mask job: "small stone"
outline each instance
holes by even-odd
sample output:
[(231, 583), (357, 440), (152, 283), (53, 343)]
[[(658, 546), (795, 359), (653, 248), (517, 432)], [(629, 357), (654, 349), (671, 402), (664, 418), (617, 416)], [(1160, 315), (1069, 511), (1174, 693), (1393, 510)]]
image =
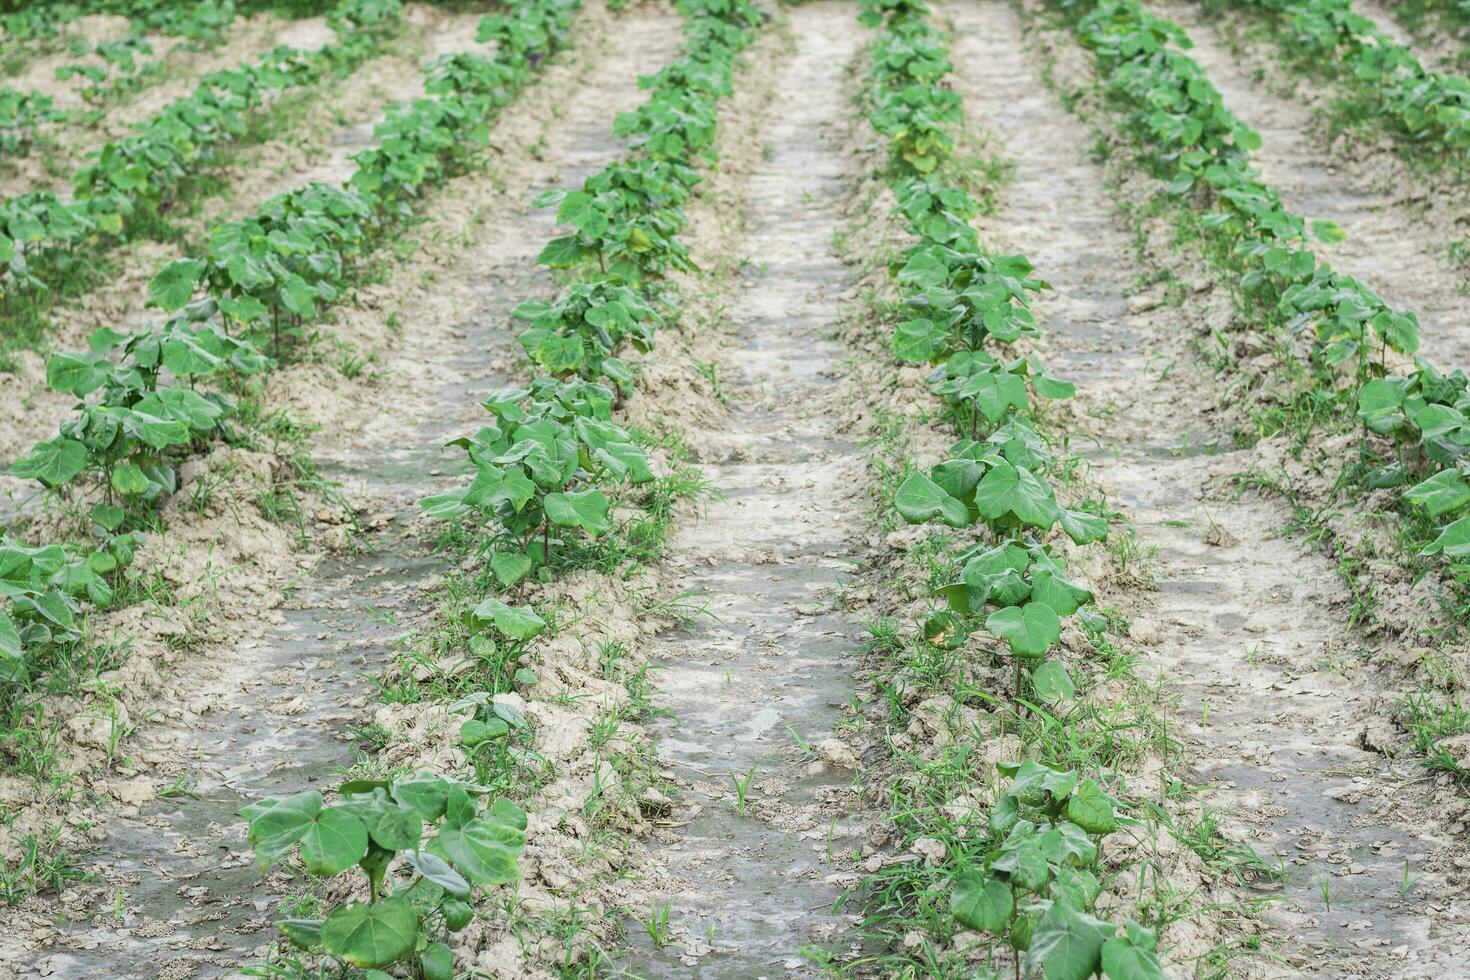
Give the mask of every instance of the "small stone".
[(1155, 644), (1159, 641), (1159, 632), (1155, 623), (1145, 618), (1135, 618), (1130, 625), (1129, 637), (1137, 643), (1150, 645)]
[(860, 768), (860, 762), (853, 750), (840, 740), (836, 738), (828, 738), (816, 746), (816, 752), (823, 761), (834, 767), (843, 769), (856, 770)]
[(911, 846), (912, 851), (923, 858), (928, 866), (938, 866), (943, 860), (947, 852), (946, 844), (935, 838), (918, 838)]

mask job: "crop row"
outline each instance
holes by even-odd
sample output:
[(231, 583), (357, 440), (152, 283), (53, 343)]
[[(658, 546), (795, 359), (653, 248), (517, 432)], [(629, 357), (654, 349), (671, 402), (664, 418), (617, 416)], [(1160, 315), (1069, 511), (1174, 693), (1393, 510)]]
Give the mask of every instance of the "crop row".
[(338, 905), (322, 920), (280, 922), (293, 945), (363, 968), (380, 968), (412, 959), (422, 977), (452, 977), (453, 955), (445, 940), (470, 922), (474, 888), (518, 881), (517, 857), (525, 843), (526, 815), (503, 795), (480, 809), (503, 780), (494, 768), (501, 758), (493, 750), (526, 720), (492, 698), (509, 687), (527, 644), (549, 627), (535, 608), (506, 601), (529, 575), (545, 580), (565, 565), (556, 557), (616, 533), (609, 497), (618, 486), (653, 481), (649, 458), (636, 436), (615, 423), (612, 411), (633, 377), (618, 355), (624, 348), (647, 351), (660, 318), (654, 308), (671, 303), (659, 280), (671, 268), (689, 268), (688, 256), (674, 237), (686, 222), (681, 207), (697, 181), (696, 165), (712, 162), (717, 100), (730, 91), (736, 56), (749, 42), (763, 14), (745, 0), (682, 0), (687, 39), (681, 57), (642, 82), (652, 91), (643, 108), (617, 117), (614, 133), (633, 138), (634, 151), (572, 190), (542, 196), (571, 232), (548, 243), (538, 261), (571, 276), (558, 301), (522, 303), (513, 314), (530, 325), (519, 338), (534, 376), (526, 386), (499, 391), (482, 403), (492, 418), (473, 435), (451, 443), (464, 449), (475, 471), (466, 487), (422, 501), (425, 511), (472, 533), (484, 596), (471, 614), (468, 647), (480, 663), (493, 665), (479, 677), (483, 689), (458, 702), (476, 713), (461, 724), (460, 740), (475, 783), (425, 774), (406, 779), (354, 781), (339, 787), (340, 800), (327, 805), (316, 791), (260, 802), (247, 809), (251, 841), (263, 866), (284, 858), (298, 843), (301, 862), (315, 875), (334, 875), (357, 868), (368, 878), (370, 901)]
[(30, 191), (0, 203), (0, 311), (12, 314), (53, 294), (58, 282), (77, 268), (85, 252), (125, 239), (131, 231), (161, 213), (185, 179), (209, 163), (220, 146), (243, 135), (251, 113), (285, 92), (313, 85), (330, 72), (346, 71), (369, 57), (398, 26), (401, 0), (342, 0), (328, 17), (338, 41), (309, 53), (281, 45), (264, 54), (256, 65), (206, 75), (193, 93), (172, 103), (129, 135), (110, 141), (93, 152), (73, 176), (70, 202), (48, 191)]
[[(1205, 212), (1202, 221), (1221, 245), (1217, 258), (1239, 276), (1237, 293), (1245, 305), (1284, 325), (1286, 337), (1308, 339), (1320, 386), (1328, 392), (1345, 392), (1366, 430), (1378, 435), (1379, 465), (1363, 477), (1374, 488), (1400, 487), (1403, 505), (1428, 515), (1435, 527), (1421, 553), (1456, 559), (1470, 558), (1470, 486), (1461, 461), (1470, 443), (1470, 403), (1464, 371), (1442, 372), (1420, 356), (1409, 371), (1396, 368), (1386, 355), (1394, 351), (1403, 363), (1419, 350), (1418, 321), (1412, 311), (1394, 310), (1366, 284), (1332, 269), (1312, 252), (1305, 220), (1287, 210), (1250, 160), (1261, 139), (1232, 115), (1202, 70), (1184, 51), (1190, 43), (1178, 26), (1146, 12), (1136, 0), (1105, 0), (1071, 10), (1077, 35), (1095, 54), (1109, 94), (1123, 108), (1146, 161), (1184, 202)], [(1325, 241), (1338, 240), (1343, 232), (1330, 222), (1312, 222), (1312, 234)]]
[(19, 9), (0, 15), (0, 29), (7, 44), (17, 44), (55, 37), (70, 23), (82, 16), (103, 14), (123, 16), (129, 19), (131, 36), (152, 32), (207, 43), (218, 42), (236, 18), (267, 9), (289, 8), (294, 17), (319, 13), (331, 5), (330, 0), (202, 0), (181, 4), (173, 0), (88, 0), (81, 2), (37, 0), (19, 3)]
[(1405, 136), (1421, 144), (1437, 145), (1463, 162), (1470, 157), (1470, 79), (1425, 68), (1409, 48), (1397, 42), (1370, 19), (1353, 11), (1351, 0), (1248, 0), (1253, 4), (1276, 13), (1286, 31), (1275, 32), (1279, 42), (1293, 55), (1315, 64), (1334, 63), (1351, 73), (1353, 84), (1371, 94), (1381, 115), (1394, 121)]
[(46, 125), (64, 120), (67, 116), (64, 112), (55, 108), (52, 99), (43, 93), (24, 92), (4, 87), (0, 92), (0, 153), (9, 156), (20, 156), (26, 153), (38, 137), (39, 130)]
[[(151, 31), (189, 39), (197, 45), (212, 45), (222, 41), (238, 12), (233, 0), (207, 0), (185, 5), (169, 3), (129, 5), (148, 9), (126, 11), (133, 15), (128, 32), (121, 37), (92, 43), (75, 41), (67, 47), (72, 56), (97, 55), (105, 64), (63, 65), (55, 73), (59, 80), (80, 76), (89, 83), (80, 91), (85, 100), (98, 105), (143, 87), (163, 71), (163, 61), (140, 58), (154, 52), (146, 34)], [(36, 140), (42, 125), (80, 119), (55, 107), (51, 97), (42, 92), (23, 92), (6, 86), (0, 89), (0, 153), (12, 156), (24, 155)], [(6, 26), (5, 37), (12, 43), (55, 33), (68, 13), (63, 5), (30, 4), (23, 10), (0, 19)]]
[(398, 107), (374, 129), (380, 144), (355, 156), (358, 167), (344, 188), (310, 184), (268, 200), (253, 216), (216, 227), (206, 257), (172, 261), (151, 281), (150, 302), (172, 314), (164, 321), (127, 334), (104, 328), (92, 335), (89, 351), (55, 354), (47, 363), (50, 387), (79, 397), (77, 412), (54, 439), (38, 444), (11, 472), (40, 482), (50, 496), (86, 512), (90, 541), (25, 547), (6, 538), (0, 546), (0, 577), (11, 613), (0, 612), (0, 661), (6, 698), (15, 697), (45, 664), (62, 659), (81, 635), (77, 620), (82, 598), (103, 606), (112, 601), (114, 577), (125, 567), (163, 500), (176, 489), (179, 463), (219, 440), (235, 440), (233, 390), (274, 365), (261, 342), (320, 318), (355, 279), (358, 261), (411, 213), (411, 200), (464, 166), (487, 144), (489, 120), (528, 85), (547, 55), (564, 45), (575, 7), (571, 0), (538, 0), (483, 19), (478, 36), (497, 45), (493, 59), (466, 52), (445, 56), (427, 67), (429, 96)]
[[(1055, 707), (1075, 697), (1074, 683), (1061, 659), (1049, 658), (1067, 618), (1090, 615), (1091, 592), (1070, 581), (1058, 534), (1082, 545), (1107, 537), (1105, 518), (1059, 504), (1052, 481), (1057, 464), (1033, 416), (1032, 399), (1071, 398), (1074, 386), (1050, 375), (1034, 354), (1017, 354), (1012, 345), (1040, 335), (1029, 302), (1043, 287), (1025, 256), (993, 254), (983, 247), (971, 222), (981, 210), (974, 197), (942, 177), (963, 112), (958, 95), (944, 83), (951, 68), (943, 36), (928, 22), (922, 0), (878, 0), (865, 11), (866, 22), (886, 24), (873, 49), (867, 92), (870, 122), (891, 141), (890, 186), (915, 241), (889, 267), (907, 318), (896, 325), (891, 348), (900, 361), (931, 365), (928, 382), (960, 436), (943, 462), (908, 477), (897, 490), (893, 505), (908, 522), (937, 522), (978, 533), (955, 559), (960, 579), (937, 590), (945, 608), (929, 616), (922, 629), (930, 641), (958, 649), (974, 636), (1013, 658), (1016, 710), (1028, 703)], [(1038, 968), (1048, 977), (1162, 978), (1153, 932), (1130, 921), (1123, 930), (1092, 915), (1101, 887), (1102, 839), (1120, 827), (1114, 800), (1089, 776), (1028, 760), (1000, 766), (1010, 783), (992, 808), (987, 832), (946, 844), (956, 857), (950, 908), (957, 922), (1010, 943), (1027, 974)], [(1029, 692), (1021, 692), (1023, 672), (1029, 676)]]

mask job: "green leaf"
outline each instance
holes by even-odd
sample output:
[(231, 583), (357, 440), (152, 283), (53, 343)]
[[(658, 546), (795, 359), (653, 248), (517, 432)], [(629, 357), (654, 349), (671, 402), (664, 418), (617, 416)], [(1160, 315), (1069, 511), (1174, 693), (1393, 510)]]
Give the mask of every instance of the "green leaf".
[(254, 296), (242, 295), (243, 296), (223, 298), (219, 300), (220, 311), (228, 317), (240, 323), (249, 323), (264, 318), (268, 312), (268, 308)]
[(1028, 974), (1039, 966), (1045, 980), (1087, 980), (1101, 967), (1101, 951), (1104, 943), (1115, 931), (1115, 927), (1074, 908), (1064, 901), (1054, 901), (1041, 919), (1031, 937), (1030, 946), (1023, 970)]
[(321, 945), (321, 934), (324, 920), (316, 919), (288, 919), (277, 921), (275, 924), (286, 936), (293, 946), (308, 952), (319, 952)]
[(390, 791), (395, 800), (404, 805), (412, 808), (425, 822), (432, 822), (444, 815), (451, 784), (441, 776), (394, 780)]
[(1073, 906), (1083, 910), (1091, 910), (1101, 891), (1101, 886), (1094, 874), (1085, 868), (1064, 867), (1056, 868), (1056, 876), (1051, 889), (1054, 900), (1070, 902)]
[(1108, 524), (1105, 518), (1084, 511), (1059, 508), (1059, 521), (1063, 530), (1074, 543), (1082, 545), (1105, 540), (1108, 534)]
[(101, 386), (107, 380), (111, 367), (110, 362), (92, 355), (82, 355), (67, 353), (58, 353), (49, 358), (46, 365), (47, 383), (53, 390), (82, 397)]
[(472, 886), (442, 858), (426, 851), (410, 851), (403, 855), (405, 860), (425, 878), (452, 896), (463, 898), (470, 896)]
[(957, 875), (951, 898), (951, 912), (955, 919), (968, 928), (1000, 935), (1009, 921), (1014, 907), (1014, 900), (1009, 886), (1001, 880), (987, 877), (975, 870), (966, 870)]
[(422, 818), (413, 808), (393, 802), (384, 794), (375, 794), (374, 799), (360, 812), (360, 819), (372, 841), (382, 848), (395, 851), (404, 851), (418, 847), (422, 838), (423, 824)]
[(584, 191), (572, 191), (564, 197), (557, 211), (557, 222), (572, 225), (588, 238), (600, 238), (606, 234), (609, 226), (607, 214), (597, 207), (593, 196)]
[(379, 788), (387, 790), (391, 784), (388, 780), (376, 779), (352, 779), (339, 784), (338, 792), (344, 796), (370, 794)]
[(473, 616), (484, 622), (491, 622), (501, 632), (515, 639), (526, 640), (531, 639), (545, 629), (547, 624), (532, 608), (512, 606), (495, 597), (487, 597), (473, 610)]
[(279, 293), (281, 304), (286, 310), (304, 319), (311, 319), (315, 314), (315, 306), (316, 290), (303, 278), (295, 276), (285, 282)]
[(257, 860), (263, 870), (285, 853), (312, 828), (322, 807), (322, 797), (317, 791), (308, 791), (283, 798), (269, 798), (246, 808), (241, 813), (249, 819), (248, 839), (256, 853)]
[(1405, 491), (1403, 495), (1404, 499), (1425, 509), (1432, 518), (1460, 508), (1470, 502), (1470, 487), (1457, 470), (1449, 469), (1440, 472)]
[(24, 675), (22, 655), (22, 641), (13, 620), (5, 612), (0, 612), (0, 675), (11, 680)]
[(1024, 832), (1018, 829), (1003, 845), (1001, 855), (991, 863), (992, 869), (1007, 873), (1011, 882), (1024, 890), (1038, 892), (1045, 886), (1050, 874), (1049, 867), (1037, 838), (1033, 836), (1020, 836)]
[(554, 492), (546, 495), (543, 504), (548, 519), (554, 524), (561, 527), (578, 527), (595, 537), (607, 534), (611, 529), (608, 513), (608, 502), (604, 494), (595, 487), (584, 490), (564, 493)]
[(516, 860), (525, 844), (525, 814), (505, 800), (498, 800), (495, 806), (483, 816), (454, 827), (444, 826), (437, 839), (453, 866), (476, 884), (510, 883), (520, 878)]
[(1107, 834), (1117, 830), (1118, 825), (1112, 800), (1093, 779), (1083, 779), (1067, 799), (1066, 818), (1090, 834)]
[(1032, 379), (1032, 387), (1039, 396), (1053, 400), (1062, 400), (1074, 397), (1076, 393), (1076, 388), (1073, 382), (1062, 380), (1044, 372), (1037, 372)]
[(936, 517), (953, 527), (965, 527), (971, 523), (970, 511), (964, 502), (952, 496), (931, 478), (921, 473), (915, 473), (906, 479), (895, 494), (894, 505), (902, 517), (909, 523), (924, 523)]
[(106, 413), (119, 421), (128, 434), (153, 449), (161, 449), (188, 442), (190, 438), (189, 428), (183, 423), (134, 409), (122, 408), (113, 408)]
[(425, 980), (454, 980), (454, 956), (449, 947), (443, 942), (434, 942), (419, 954), (419, 964)]
[(150, 281), (148, 289), (148, 304), (170, 312), (181, 309), (188, 304), (207, 264), (200, 259), (178, 259), (169, 263)]
[(123, 522), (126, 516), (123, 508), (113, 505), (100, 504), (93, 505), (91, 514), (93, 521), (106, 531), (115, 531)]
[(1041, 568), (1033, 571), (1031, 597), (1033, 601), (1042, 602), (1050, 607), (1061, 617), (1069, 616), (1084, 604), (1092, 599), (1092, 593), (1073, 584), (1053, 569)]
[(550, 240), (538, 255), (537, 263), (553, 268), (569, 268), (585, 257), (595, 254), (592, 249), (582, 246), (575, 235)]
[(130, 462), (122, 462), (114, 467), (111, 474), (111, 485), (120, 493), (126, 495), (139, 495), (144, 493), (149, 489), (150, 483), (143, 471), (135, 464)]
[(1068, 821), (1061, 821), (1043, 833), (1040, 838), (1040, 846), (1049, 863), (1055, 867), (1072, 866), (1090, 866), (1095, 862), (1099, 848), (1080, 827)]
[(993, 465), (977, 487), (975, 501), (983, 517), (992, 520), (1011, 514), (1021, 523), (1043, 529), (1051, 527), (1059, 518), (1060, 512), (1049, 487), (1030, 471), (1019, 468), (1002, 459)]
[(502, 737), (508, 733), (510, 729), (508, 724), (503, 720), (496, 717), (487, 721), (481, 721), (477, 719), (470, 719), (461, 724), (460, 737), (461, 743), (467, 747), (473, 747), (490, 740)]
[(1166, 980), (1166, 974), (1155, 952), (1156, 937), (1153, 931), (1142, 927), (1130, 921), (1125, 926), (1127, 936), (1109, 938), (1102, 948), (1101, 960), (1104, 973), (1108, 980)]
[(991, 372), (974, 375), (964, 386), (962, 393), (969, 396), (987, 420), (993, 423), (1002, 420), (1012, 409), (1024, 410), (1029, 402), (1025, 382), (1020, 376), (1006, 372)]
[(1060, 619), (1052, 608), (1044, 603), (1032, 601), (1022, 606), (1013, 606), (1000, 609), (988, 616), (985, 623), (986, 630), (996, 636), (1005, 639), (1014, 655), (1027, 658), (1041, 658), (1060, 638)]
[(1326, 219), (1312, 220), (1310, 224), (1313, 235), (1320, 241), (1326, 244), (1335, 244), (1348, 238), (1346, 232), (1334, 222)]
[(149, 394), (134, 405), (135, 412), (169, 421), (179, 422), (191, 429), (200, 432), (209, 432), (223, 413), (218, 404), (187, 388), (162, 388)]
[(1436, 538), (1420, 552), (1423, 556), (1442, 554), (1450, 558), (1461, 558), (1470, 557), (1470, 515), (1459, 519), (1444, 527)]
[(490, 563), (491, 570), (501, 585), (507, 588), (513, 586), (525, 577), (531, 570), (533, 563), (529, 556), (518, 552), (498, 551), (491, 556)]
[(371, 904), (355, 903), (335, 908), (322, 926), (322, 944), (327, 952), (360, 968), (379, 967), (391, 964), (413, 951), (418, 937), (419, 924), (417, 914), (406, 899), (394, 895)]
[(10, 473), (17, 477), (37, 480), (51, 488), (62, 486), (71, 481), (85, 469), (87, 461), (87, 449), (81, 442), (63, 436), (46, 442), (38, 443), (27, 456), (16, 461), (10, 468)]
[(1064, 665), (1056, 660), (1048, 660), (1033, 671), (1031, 677), (1032, 689), (1040, 700), (1051, 703), (1072, 699), (1075, 695), (1075, 687)]
[(1402, 408), (1406, 394), (1402, 385), (1381, 378), (1370, 380), (1359, 390), (1357, 414), (1371, 430), (1380, 434), (1388, 434), (1401, 426), (1404, 420)]
[(306, 867), (314, 874), (325, 877), (336, 875), (356, 864), (367, 852), (368, 836), (362, 821), (357, 815), (339, 807), (326, 807), (318, 812), (301, 839), (301, 855)]
[(932, 360), (945, 349), (948, 343), (948, 332), (943, 326), (925, 318), (919, 318), (898, 324), (892, 339), (893, 353), (901, 360), (913, 363), (920, 363)]

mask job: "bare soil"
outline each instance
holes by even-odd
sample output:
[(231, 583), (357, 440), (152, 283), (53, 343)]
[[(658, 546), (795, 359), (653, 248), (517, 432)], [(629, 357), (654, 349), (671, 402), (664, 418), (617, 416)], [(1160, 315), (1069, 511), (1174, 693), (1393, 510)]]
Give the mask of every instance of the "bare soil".
[(831, 246), (842, 217), (838, 203), (852, 164), (840, 145), (846, 106), (843, 72), (863, 38), (850, 6), (814, 2), (788, 11), (788, 52), (745, 76), (770, 88), (749, 138), (761, 155), (743, 166), (725, 159), (721, 174), (739, 179), (724, 207), (739, 213), (739, 235), (728, 235), (719, 260), (738, 271), (712, 301), (724, 307), (699, 355), (709, 357), (729, 407), (717, 426), (685, 430), (712, 494), (701, 521), (685, 523), (673, 540), (668, 580), (696, 613), (685, 626), (660, 634), (650, 653), (658, 667), (656, 707), (668, 711), (650, 726), (663, 776), (681, 790), (666, 829), (656, 830), (654, 854), (664, 874), (650, 901), (670, 909), (670, 943), (657, 948), (630, 923), (636, 949), (627, 966), (642, 976), (820, 976), (799, 950), (810, 943), (849, 953), (860, 916), (830, 911), (858, 875), (846, 858), (866, 825), (851, 781), (859, 759), (835, 734), (856, 682), (859, 612), (838, 602), (863, 558), (862, 525), (850, 518), (861, 500), (862, 460), (842, 419), (851, 396), (833, 326), (852, 277)]

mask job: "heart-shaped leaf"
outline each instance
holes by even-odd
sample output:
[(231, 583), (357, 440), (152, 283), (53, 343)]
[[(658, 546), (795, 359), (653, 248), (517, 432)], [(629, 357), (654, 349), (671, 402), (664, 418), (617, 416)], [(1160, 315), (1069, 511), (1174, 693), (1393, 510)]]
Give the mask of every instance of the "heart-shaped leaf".
[(425, 878), (451, 895), (461, 898), (467, 897), (471, 891), (471, 885), (443, 859), (426, 851), (404, 853), (404, 859)]
[(987, 631), (1007, 641), (1013, 654), (1020, 657), (1031, 658), (1041, 658), (1060, 638), (1060, 619), (1051, 607), (1041, 602), (1033, 601), (1021, 606), (1014, 606), (1000, 609), (988, 616), (985, 625)]
[(473, 611), (473, 616), (480, 621), (493, 623), (496, 629), (514, 639), (529, 640), (545, 629), (547, 624), (530, 607), (512, 606), (493, 596), (483, 600)]
[(977, 486), (975, 502), (982, 516), (992, 520), (1011, 515), (1021, 523), (1040, 528), (1050, 528), (1058, 520), (1060, 513), (1051, 490), (1042, 480), (1028, 470), (1017, 467), (1008, 461), (1002, 460), (994, 464)]
[(548, 493), (543, 502), (547, 518), (556, 526), (580, 528), (596, 538), (606, 534), (611, 530), (608, 514), (608, 502), (604, 494), (595, 487), (579, 491)]
[(931, 478), (921, 473), (916, 473), (909, 476), (899, 488), (894, 498), (895, 507), (903, 518), (910, 523), (923, 523), (936, 518), (953, 527), (966, 527), (970, 522), (970, 511), (964, 502), (952, 496)]
[(81, 442), (63, 436), (46, 442), (38, 443), (27, 456), (16, 461), (10, 468), (11, 474), (20, 478), (37, 480), (49, 487), (59, 487), (69, 482), (85, 469), (87, 460), (87, 449)]
[(1043, 915), (1033, 934), (1023, 970), (1029, 974), (1039, 967), (1046, 980), (1089, 980), (1101, 965), (1101, 951), (1104, 944), (1115, 932), (1115, 927), (1078, 910), (1061, 901), (1055, 901)]
[(419, 923), (417, 915), (407, 899), (391, 896), (370, 904), (356, 902), (336, 908), (328, 917), (322, 927), (321, 938), (323, 948), (329, 953), (359, 968), (381, 967), (395, 962), (413, 950), (418, 937)]
[(170, 312), (181, 309), (188, 304), (205, 269), (205, 261), (197, 259), (178, 259), (169, 263), (150, 281), (148, 289), (148, 304)]
[(339, 807), (325, 807), (317, 813), (301, 839), (301, 854), (304, 863), (312, 873), (326, 877), (338, 874), (356, 864), (367, 851), (368, 835), (362, 821), (357, 815)]
[(957, 921), (969, 928), (995, 934), (1002, 933), (1010, 919), (1014, 906), (1011, 890), (1005, 882), (995, 878), (989, 878), (974, 870), (967, 870), (957, 875), (951, 898), (951, 912)]
[(518, 879), (519, 871), (516, 861), (525, 844), (525, 815), (507, 801), (499, 800), (486, 814), (455, 827), (445, 826), (437, 839), (452, 864), (471, 881), (480, 884), (507, 883)]
[(1156, 937), (1153, 931), (1130, 922), (1125, 925), (1127, 936), (1109, 938), (1102, 948), (1101, 959), (1104, 972), (1108, 980), (1165, 980), (1166, 974), (1155, 952)]
[(1031, 677), (1032, 688), (1038, 698), (1043, 701), (1052, 703), (1072, 699), (1075, 695), (1075, 687), (1064, 665), (1056, 660), (1048, 660), (1033, 671)]
[(1107, 834), (1116, 831), (1119, 825), (1115, 814), (1113, 801), (1096, 782), (1090, 779), (1083, 779), (1067, 799), (1066, 814), (1068, 819), (1090, 834)]
[(269, 798), (247, 807), (240, 812), (249, 820), (248, 837), (262, 870), (285, 853), (311, 829), (322, 806), (322, 797), (317, 791), (308, 791), (283, 798)]

